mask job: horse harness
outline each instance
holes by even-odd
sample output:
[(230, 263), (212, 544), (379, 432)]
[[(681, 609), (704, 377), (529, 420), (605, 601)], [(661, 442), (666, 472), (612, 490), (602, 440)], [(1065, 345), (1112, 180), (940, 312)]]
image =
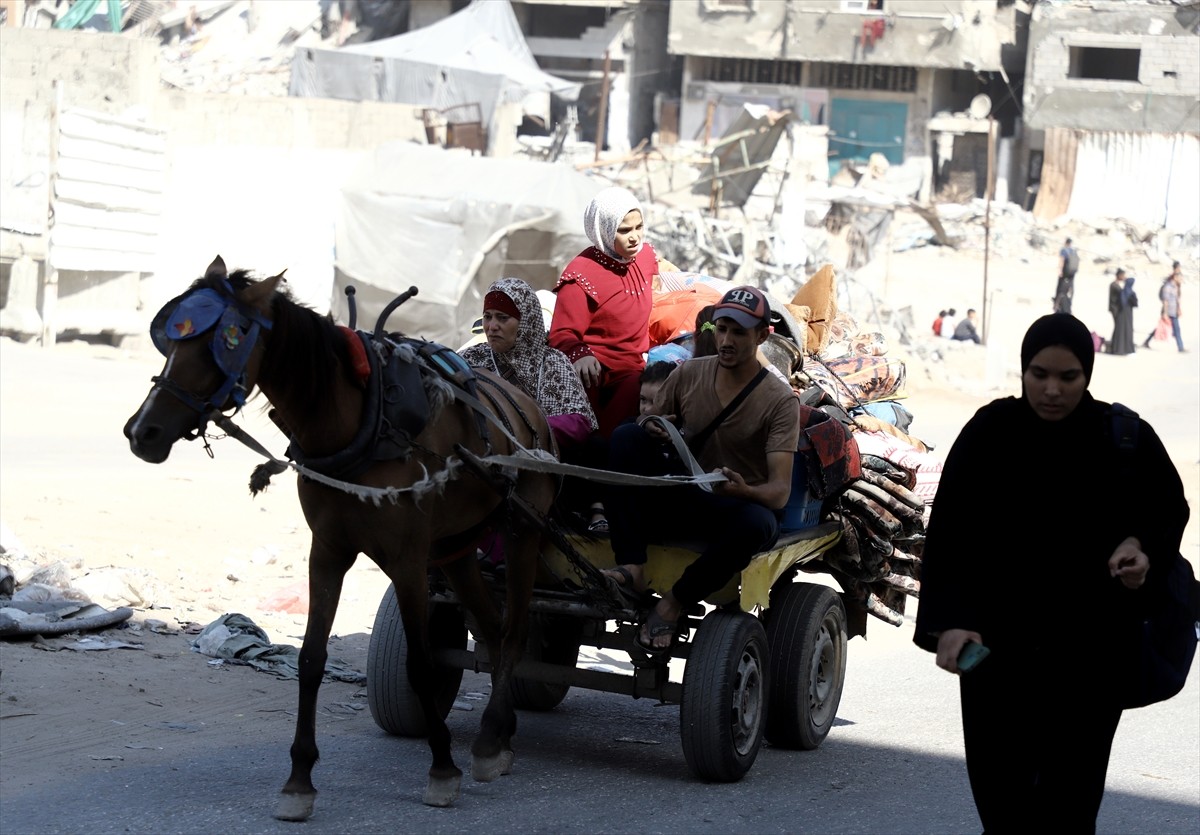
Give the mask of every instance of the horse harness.
[(228, 279), (222, 279), (217, 287), (189, 290), (166, 303), (151, 322), (150, 332), (153, 345), (165, 357), (169, 354), (169, 341), (183, 341), (195, 338), (216, 327), (218, 332), (210, 342), (210, 349), (217, 367), (226, 377), (213, 393), (204, 398), (189, 391), (163, 375), (152, 376), (152, 390), (162, 388), (199, 414), (199, 420), (193, 434), (183, 436), (189, 440), (201, 437), (212, 412), (219, 412), (226, 400), (232, 398), (235, 404), (235, 412), (241, 409), (249, 392), (246, 383), (246, 367), (260, 334), (271, 329), (273, 323), (256, 310), (238, 300)]
[[(418, 445), (414, 442), (427, 425), (432, 412), (423, 377), (430, 374), (448, 383), (452, 396), (470, 408), (487, 457), (492, 451), (489, 419), (519, 450), (522, 446), (496, 395), (477, 386), (482, 381), (489, 384), (512, 406), (535, 439), (537, 435), (534, 424), (506, 390), (474, 372), (458, 354), (439, 344), (392, 334), (380, 340), (368, 333), (339, 327), (350, 353), (353, 378), (364, 391), (363, 416), (358, 430), (348, 446), (331, 456), (308, 457), (292, 437), (285, 456), (303, 469), (337, 481), (355, 478), (376, 462), (409, 458)], [(227, 399), (233, 398), (236, 413), (243, 407), (248, 393), (246, 368), (259, 337), (273, 326), (270, 319), (238, 300), (229, 281), (223, 278), (216, 288), (191, 289), (165, 304), (150, 324), (152, 343), (166, 357), (172, 341), (190, 340), (217, 328), (209, 348), (225, 380), (207, 397), (194, 394), (161, 374), (152, 378), (153, 385), (171, 394), (198, 414), (198, 423), (188, 440), (203, 436), (208, 422), (217, 419)], [(260, 489), (265, 487), (271, 475), (282, 471), (281, 462), (275, 461), (254, 473)], [(233, 424), (227, 420), (216, 421), (228, 432)], [(238, 431), (237, 436), (246, 444), (248, 436)], [(489, 410), (480, 399), (480, 394), (492, 405)]]

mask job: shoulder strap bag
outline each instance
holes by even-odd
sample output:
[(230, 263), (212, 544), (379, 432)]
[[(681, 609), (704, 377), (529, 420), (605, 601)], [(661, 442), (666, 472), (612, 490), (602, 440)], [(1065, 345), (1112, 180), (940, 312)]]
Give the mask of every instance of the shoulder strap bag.
[(709, 438), (716, 429), (748, 396), (751, 392), (769, 373), (767, 368), (763, 367), (706, 427), (686, 442), (694, 455), (698, 455)]

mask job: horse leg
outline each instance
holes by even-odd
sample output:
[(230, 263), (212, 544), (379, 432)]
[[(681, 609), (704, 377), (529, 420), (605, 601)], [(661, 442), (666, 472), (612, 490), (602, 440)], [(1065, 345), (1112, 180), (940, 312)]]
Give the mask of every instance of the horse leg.
[(436, 698), (436, 677), (428, 626), (428, 588), (424, 565), (419, 565), (419, 581), (398, 574), (391, 577), (408, 643), (406, 670), (409, 682), (417, 696), (425, 718), (432, 760), (423, 801), (426, 805), (437, 807), (450, 807), (460, 796), (462, 771), (454, 764), (451, 748), (451, 734), (437, 707)]
[[(493, 673), (502, 656), (502, 616), (474, 561), (467, 559), (459, 559), (443, 566), (443, 572), (461, 603), (472, 616), (472, 629), (477, 641), (486, 645), (488, 661)], [(472, 777), (479, 779), (474, 764), (475, 760), (473, 755)], [(506, 763), (503, 773), (507, 773), (509, 767)], [(492, 752), (493, 757), (499, 752)], [(493, 775), (486, 780), (494, 779)]]
[(535, 531), (526, 528), (506, 538), (506, 608), (499, 656), (492, 656), (492, 693), (482, 718), (480, 731), (472, 746), (472, 776), (477, 781), (488, 782), (510, 772), (513, 759), (511, 740), (516, 731), (517, 721), (510, 688), (514, 669), (524, 652), (527, 637), (529, 604), (532, 596), (538, 557), (539, 537)]
[(282, 820), (303, 821), (311, 816), (317, 792), (311, 780), (311, 770), (320, 757), (315, 737), (317, 696), (324, 674), (328, 653), (328, 641), (337, 609), (345, 573), (354, 562), (354, 554), (348, 558), (319, 545), (314, 538), (309, 557), (309, 584), (310, 610), (299, 658), (299, 702), (295, 735), (290, 751), (292, 769), (276, 808), (275, 817)]

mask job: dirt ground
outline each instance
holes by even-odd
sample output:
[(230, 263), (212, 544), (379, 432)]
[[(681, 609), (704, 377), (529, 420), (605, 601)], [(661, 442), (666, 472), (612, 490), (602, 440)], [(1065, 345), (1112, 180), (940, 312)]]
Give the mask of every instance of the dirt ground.
[[(158, 762), (183, 734), (203, 726), (211, 736), (246, 734), (248, 713), (257, 734), (266, 723), (292, 726), (296, 686), (267, 673), (217, 662), (190, 649), (195, 632), (226, 613), (241, 613), (260, 626), (274, 643), (299, 645), (305, 624), (307, 531), (289, 476), (278, 476), (268, 492), (251, 499), (246, 482), (257, 457), (231, 439), (213, 442), (211, 459), (199, 442), (179, 443), (167, 463), (153, 467), (133, 457), (120, 430), (145, 396), (162, 360), (150, 350), (127, 351), (70, 340), (48, 350), (0, 339), (0, 507), (7, 561), (21, 582), (37, 567), (55, 565), (98, 604), (133, 607), (134, 615), (122, 628), (36, 640), (0, 641), (0, 793), (14, 792), (70, 774), (109, 769), (117, 762)], [(935, 341), (928, 328), (939, 307), (981, 306), (981, 254), (929, 248), (897, 254), (859, 273), (859, 280), (895, 311), (911, 306), (917, 341), (907, 348), (893, 343), (890, 352), (909, 361), (908, 406), (915, 416), (912, 431), (945, 454), (962, 422), (990, 398), (1019, 391), (1015, 373), (1020, 336), (1033, 317), (1048, 311), (1056, 259), (1047, 255), (994, 261), (989, 267), (994, 295), (990, 347)], [(1198, 285), (1193, 272), (1184, 283), (1184, 339), (1194, 350), (1181, 356), (1169, 345), (1125, 357), (1098, 357), (1092, 390), (1098, 397), (1130, 404), (1153, 422), (1177, 461), (1193, 510), (1184, 553), (1198, 562), (1200, 366)], [(347, 577), (330, 653), (352, 670), (365, 671), (368, 637), (387, 580), (364, 558)], [(321, 721), (352, 717), (367, 721), (363, 686), (337, 681), (322, 689)], [(1102, 334), (1112, 329), (1106, 309), (1106, 277), (1097, 273), (1079, 278), (1075, 312)], [(286, 444), (254, 404), (240, 422), (278, 456)], [(1143, 299), (1152, 298), (1165, 266), (1139, 264)], [(1137, 315), (1137, 334), (1149, 333), (1158, 309), (1144, 302)]]

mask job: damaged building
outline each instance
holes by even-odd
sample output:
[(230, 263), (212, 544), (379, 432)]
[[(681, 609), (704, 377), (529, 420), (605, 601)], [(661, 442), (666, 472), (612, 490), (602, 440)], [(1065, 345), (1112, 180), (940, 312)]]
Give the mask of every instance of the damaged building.
[(1034, 7), (1029, 26), (1028, 64), (1024, 101), (1024, 120), (1030, 131), (1029, 189), (1037, 194), (1033, 214), (1046, 219), (1066, 214), (1079, 217), (1120, 217), (1144, 225), (1178, 231), (1195, 229), (1200, 222), (1200, 31), (1200, 2), (1180, 0), (1096, 2), (1039, 3)]
[(891, 165), (910, 168), (920, 177), (924, 196), (933, 188), (937, 153), (931, 122), (937, 114), (967, 111), (980, 94), (989, 94), (999, 113), (1014, 111), (1002, 72), (1005, 47), (1016, 43), (1016, 10), (1014, 2), (964, 0), (933, 4), (906, 0), (813, 0), (671, 0), (669, 49), (685, 58), (678, 130), (682, 138), (717, 136), (745, 103), (758, 103), (792, 111), (801, 122), (828, 127), (829, 174), (879, 154)]

